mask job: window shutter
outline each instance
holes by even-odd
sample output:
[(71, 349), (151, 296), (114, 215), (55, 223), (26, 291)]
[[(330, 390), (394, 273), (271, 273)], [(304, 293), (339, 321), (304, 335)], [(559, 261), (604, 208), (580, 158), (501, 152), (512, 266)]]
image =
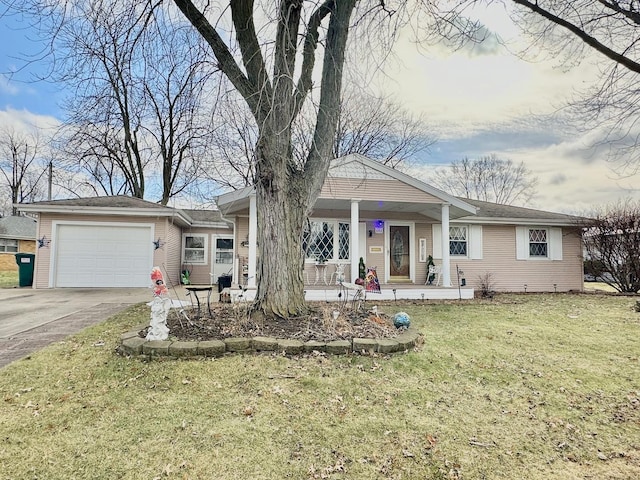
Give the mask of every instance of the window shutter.
[(470, 259), (474, 259), (481, 260), (483, 257), (483, 240), (482, 225), (471, 225), (469, 228), (469, 255)]
[(549, 228), (550, 235), (549, 246), (550, 249), (549, 254), (549, 258), (552, 260), (556, 260), (560, 261), (563, 259), (562, 248), (563, 250), (562, 241), (562, 228)]
[(442, 259), (442, 224), (432, 224), (433, 249), (433, 259)]
[(529, 256), (528, 253), (528, 227), (516, 227), (516, 260), (527, 260)]

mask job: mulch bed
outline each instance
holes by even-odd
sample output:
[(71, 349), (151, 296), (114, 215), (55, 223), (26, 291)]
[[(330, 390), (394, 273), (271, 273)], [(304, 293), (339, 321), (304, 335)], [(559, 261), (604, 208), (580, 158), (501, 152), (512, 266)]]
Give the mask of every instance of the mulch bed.
[[(393, 338), (401, 332), (394, 326), (391, 318), (380, 310), (358, 311), (329, 305), (311, 306), (308, 314), (299, 318), (279, 319), (265, 318), (250, 311), (250, 304), (218, 304), (210, 306), (213, 314), (196, 319), (196, 310), (185, 308), (185, 315), (180, 315), (173, 309), (166, 320), (170, 331), (170, 337), (178, 340), (199, 341), (237, 337), (254, 337), (259, 336), (294, 339), (306, 342), (312, 340), (327, 342), (338, 340), (350, 340), (354, 338)], [(140, 337), (146, 337), (148, 327), (139, 332)]]

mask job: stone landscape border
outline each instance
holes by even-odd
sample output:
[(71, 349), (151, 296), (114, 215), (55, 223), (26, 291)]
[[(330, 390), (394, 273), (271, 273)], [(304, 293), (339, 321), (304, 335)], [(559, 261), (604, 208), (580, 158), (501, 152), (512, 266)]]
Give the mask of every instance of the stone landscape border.
[(410, 328), (402, 331), (397, 337), (380, 339), (368, 338), (355, 338), (351, 340), (339, 340), (327, 342), (309, 341), (305, 342), (293, 339), (282, 339), (260, 336), (248, 338), (240, 337), (217, 340), (195, 341), (174, 341), (170, 340), (162, 341), (149, 341), (139, 336), (140, 329), (122, 334), (117, 352), (123, 355), (141, 357), (147, 359), (165, 357), (178, 358), (219, 357), (229, 354), (247, 354), (264, 352), (291, 355), (297, 355), (316, 351), (332, 355), (363, 354), (389, 354), (409, 351), (419, 344), (420, 334), (416, 329)]

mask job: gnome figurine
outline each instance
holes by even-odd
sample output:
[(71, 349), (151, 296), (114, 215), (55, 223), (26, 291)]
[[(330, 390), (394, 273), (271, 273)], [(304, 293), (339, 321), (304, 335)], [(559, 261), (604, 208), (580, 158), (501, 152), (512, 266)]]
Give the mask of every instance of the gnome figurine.
[(167, 318), (171, 305), (171, 299), (167, 297), (168, 291), (164, 282), (163, 275), (161, 271), (158, 267), (154, 267), (151, 272), (151, 278), (154, 298), (149, 304), (151, 307), (151, 318), (149, 331), (146, 336), (146, 340), (167, 340), (169, 333), (169, 329), (166, 324)]

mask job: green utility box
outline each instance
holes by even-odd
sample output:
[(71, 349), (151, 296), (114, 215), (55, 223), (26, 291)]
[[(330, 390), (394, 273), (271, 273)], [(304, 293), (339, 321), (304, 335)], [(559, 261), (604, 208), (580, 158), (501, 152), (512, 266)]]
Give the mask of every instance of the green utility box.
[(35, 254), (31, 253), (15, 253), (16, 261), (19, 268), (19, 287), (32, 286), (33, 282), (33, 278), (35, 259)]

